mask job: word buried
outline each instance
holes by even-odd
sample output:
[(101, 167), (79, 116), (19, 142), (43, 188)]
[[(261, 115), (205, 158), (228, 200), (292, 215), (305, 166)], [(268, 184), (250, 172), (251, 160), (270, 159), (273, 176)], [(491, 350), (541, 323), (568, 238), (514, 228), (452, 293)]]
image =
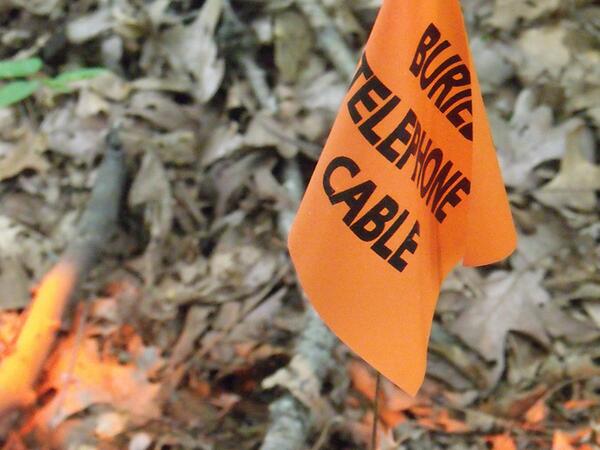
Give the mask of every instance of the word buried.
[[(440, 31), (432, 22), (423, 34), (410, 67), (410, 72), (419, 79), (420, 86), (423, 91), (429, 90), (427, 97), (432, 100), (436, 94), (435, 105), (441, 113), (445, 114), (450, 123), (469, 141), (473, 141), (472, 104), (471, 77), (469, 69), (458, 54), (453, 55), (442, 58), (444, 51), (452, 47), (448, 40), (441, 40), (442, 36)], [(434, 69), (428, 73), (429, 68), (435, 60)]]
[[(366, 149), (378, 153), (397, 170), (397, 176), (407, 176), (416, 185), (416, 191), (439, 224), (444, 222), (452, 208), (456, 208), (470, 193), (471, 182), (450, 158), (454, 149), (443, 149), (434, 142), (427, 127), (435, 124), (424, 124), (411, 105), (390, 89), (369, 64), (364, 52), (351, 85), (354, 91), (349, 97), (346, 105), (350, 120), (369, 145)], [(329, 162), (323, 174), (323, 188), (332, 205), (345, 204), (348, 208), (342, 220), (359, 240), (369, 243), (372, 251), (400, 273), (408, 266), (405, 257), (416, 252), (421, 229), (419, 219), (402, 227), (412, 214), (389, 195), (377, 193), (379, 200), (368, 209), (366, 205), (375, 194), (378, 186), (372, 179), (357, 181), (361, 168), (357, 162), (346, 156), (338, 156)], [(472, 124), (471, 79), (469, 71), (459, 55), (451, 55), (444, 59), (439, 56), (452, 45), (443, 38), (438, 28), (431, 23), (422, 35), (408, 69), (419, 81), (420, 88), (463, 137), (472, 141)], [(335, 173), (335, 185), (331, 183)], [(369, 165), (364, 164), (366, 172)]]

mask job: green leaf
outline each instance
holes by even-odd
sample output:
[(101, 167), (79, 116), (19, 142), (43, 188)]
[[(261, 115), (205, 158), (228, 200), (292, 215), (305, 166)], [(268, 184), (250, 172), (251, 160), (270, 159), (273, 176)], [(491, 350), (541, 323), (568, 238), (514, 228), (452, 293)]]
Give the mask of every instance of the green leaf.
[(102, 68), (83, 68), (65, 72), (60, 74), (52, 80), (58, 83), (63, 84), (93, 78), (105, 73), (109, 70)]
[(0, 78), (3, 79), (9, 78), (22, 77), (35, 74), (41, 69), (42, 65), (41, 59), (36, 57), (32, 58), (0, 61)]
[(73, 90), (69, 85), (69, 83), (82, 80), (94, 78), (95, 77), (108, 72), (108, 70), (103, 68), (83, 68), (62, 73), (55, 77), (55, 78), (43, 80), (43, 83), (50, 88), (57, 92), (65, 93), (70, 92)]
[(0, 107), (5, 107), (15, 103), (28, 97), (36, 91), (40, 85), (39, 81), (33, 80), (29, 81), (16, 81), (6, 84), (0, 88)]
[(56, 92), (62, 93), (66, 93), (71, 92), (74, 90), (68, 84), (60, 81), (56, 79), (41, 79), (41, 82), (46, 86)]

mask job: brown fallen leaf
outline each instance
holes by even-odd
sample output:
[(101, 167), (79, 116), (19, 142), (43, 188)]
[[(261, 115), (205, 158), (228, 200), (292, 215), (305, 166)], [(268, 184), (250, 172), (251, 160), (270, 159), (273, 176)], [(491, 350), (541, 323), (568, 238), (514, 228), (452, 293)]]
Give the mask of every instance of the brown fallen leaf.
[(547, 398), (543, 397), (535, 403), (525, 414), (525, 418), (527, 422), (533, 424), (537, 424), (541, 422), (545, 419), (548, 414), (548, 409), (546, 403), (546, 399)]
[(562, 1), (558, 0), (552, 0), (530, 1), (524, 2), (520, 0), (499, 0), (495, 2), (492, 18), (489, 19), (490, 24), (496, 27), (507, 30), (513, 27), (521, 20), (529, 22), (539, 18), (544, 15), (550, 14), (560, 7)]
[(366, 398), (373, 401), (375, 396), (376, 381), (375, 376), (369, 368), (365, 364), (358, 361), (351, 361), (348, 365), (348, 370), (351, 381), (355, 389), (359, 392)]
[(161, 385), (149, 382), (145, 371), (133, 365), (120, 364), (117, 360), (100, 355), (97, 343), (94, 339), (85, 339), (78, 345), (74, 336), (62, 341), (54, 353), (54, 359), (50, 361), (46, 379), (39, 391), (48, 393), (54, 391), (55, 395), (51, 400), (36, 412), (32, 422), (42, 429), (53, 428), (72, 415), (82, 411), (92, 405), (104, 403), (126, 414), (132, 422), (141, 423), (160, 416), (161, 412), (157, 397)]
[(584, 122), (578, 118), (573, 118), (559, 124), (555, 124), (552, 109), (547, 105), (538, 105), (536, 96), (532, 90), (527, 89), (522, 91), (516, 101), (514, 112), (507, 130), (503, 130), (506, 135), (506, 145), (498, 145), (498, 158), (501, 166), (504, 180), (507, 185), (522, 188), (531, 188), (533, 179), (532, 174), (534, 168), (545, 161), (562, 158), (566, 150), (568, 136), (574, 131), (584, 126)]
[(566, 402), (562, 405), (568, 410), (577, 410), (588, 409), (592, 407), (598, 405), (599, 401), (595, 399), (574, 399)]
[(553, 179), (534, 194), (537, 200), (550, 207), (560, 211), (564, 208), (572, 208), (578, 211), (590, 213), (596, 211), (598, 207), (596, 191), (600, 190), (600, 166), (589, 161), (584, 155), (577, 142), (583, 135), (591, 133), (582, 127), (570, 133), (567, 139), (568, 144), (566, 152), (561, 162), (560, 172)]
[(511, 436), (507, 434), (503, 434), (499, 435), (490, 436), (486, 437), (486, 441), (492, 445), (492, 450), (517, 450), (516, 444)]
[(153, 239), (160, 239), (166, 236), (169, 232), (172, 225), (173, 211), (173, 205), (174, 201), (172, 197), (171, 186), (165, 169), (161, 160), (155, 152), (149, 151), (145, 153), (140, 169), (132, 184), (129, 194), (128, 202), (130, 207), (134, 208), (144, 204), (145, 209), (144, 212), (145, 220), (150, 229), (151, 234)]
[(560, 430), (556, 430), (553, 435), (552, 446), (552, 450), (577, 450), (571, 443), (571, 439), (569, 435), (564, 432)]
[(549, 302), (550, 296), (541, 284), (544, 275), (543, 271), (537, 270), (519, 273), (499, 271), (492, 273), (485, 281), (483, 285), (483, 295), (470, 304), (451, 325), (450, 329), (488, 361), (503, 361), (506, 336), (509, 331), (520, 331), (534, 338), (542, 344), (548, 344), (549, 340), (540, 317), (539, 305)]
[[(522, 33), (516, 45), (522, 53), (519, 68), (520, 75), (529, 80), (535, 80), (542, 76), (549, 77), (556, 80), (567, 68), (573, 57), (573, 50), (566, 42), (568, 31), (566, 27), (559, 24), (554, 25), (537, 27), (526, 30)], [(553, 52), (548, 52), (546, 48), (552, 48)]]
[(313, 36), (310, 28), (304, 16), (294, 11), (287, 10), (275, 16), (274, 27), (274, 41), (275, 53), (274, 57), (277, 68), (283, 80), (287, 82), (292, 82), (296, 80), (299, 74), (304, 67), (305, 61), (313, 45)]
[(146, 90), (142, 90), (135, 93), (130, 99), (126, 114), (144, 119), (159, 129), (170, 131), (174, 131), (185, 128), (192, 128), (195, 124), (192, 117), (183, 106), (176, 103), (165, 94), (158, 92)]
[(49, 169), (49, 165), (45, 158), (42, 156), (42, 152), (46, 150), (48, 145), (46, 140), (43, 135), (27, 131), (23, 137), (17, 143), (7, 142), (0, 142), (0, 181), (13, 177), (19, 174), (26, 169), (31, 169), (42, 173)]
[(110, 8), (106, 7), (106, 8), (99, 9), (89, 14), (84, 15), (70, 22), (66, 28), (66, 35), (70, 42), (77, 44), (81, 44), (110, 29), (114, 26), (114, 18)]
[(48, 148), (53, 152), (71, 157), (80, 161), (91, 161), (103, 147), (103, 143), (106, 135), (107, 125), (107, 118), (100, 116), (78, 117), (75, 111), (76, 107), (75, 102), (71, 101), (61, 108), (53, 110), (46, 114), (40, 126), (41, 131), (46, 135)]
[(213, 36), (221, 14), (222, 4), (221, 0), (209, 0), (203, 4), (202, 8), (193, 22), (188, 25), (182, 25), (178, 24), (164, 31), (156, 42), (150, 42), (158, 47), (162, 55), (168, 62), (176, 78), (190, 80), (189, 90), (196, 100), (203, 103), (211, 99), (218, 89), (224, 76), (225, 68), (224, 61), (218, 57), (218, 48)]
[(228, 204), (231, 197), (245, 186), (254, 173), (264, 162), (264, 155), (257, 152), (252, 152), (245, 155), (239, 159), (235, 160), (232, 158), (212, 167), (211, 172), (212, 180), (217, 192), (217, 201), (215, 207), (215, 213), (217, 217), (223, 216), (228, 210)]
[(0, 257), (0, 292), (2, 292), (0, 299), (0, 309), (16, 309), (26, 307), (30, 301), (29, 288), (30, 281), (24, 266), (20, 260), (10, 255)]

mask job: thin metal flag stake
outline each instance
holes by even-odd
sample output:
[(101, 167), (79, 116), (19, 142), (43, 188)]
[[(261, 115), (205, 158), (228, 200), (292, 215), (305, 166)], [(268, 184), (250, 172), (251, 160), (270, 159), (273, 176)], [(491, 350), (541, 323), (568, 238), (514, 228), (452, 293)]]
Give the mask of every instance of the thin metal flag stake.
[(374, 413), (372, 430), (371, 437), (371, 443), (370, 450), (376, 450), (377, 442), (377, 433), (379, 417), (379, 399), (381, 387), (381, 375), (379, 371), (377, 371), (376, 380), (375, 395), (373, 407)]

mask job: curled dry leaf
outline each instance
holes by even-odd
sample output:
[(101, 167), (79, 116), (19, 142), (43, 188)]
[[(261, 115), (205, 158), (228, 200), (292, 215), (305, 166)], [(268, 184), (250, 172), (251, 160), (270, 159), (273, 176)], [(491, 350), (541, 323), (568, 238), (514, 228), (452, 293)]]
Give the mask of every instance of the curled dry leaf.
[(544, 15), (548, 15), (558, 9), (561, 5), (561, 0), (535, 0), (526, 2), (519, 0), (495, 0), (494, 5), (493, 16), (489, 19), (489, 23), (495, 27), (503, 29), (510, 29), (514, 27), (521, 18), (527, 21), (532, 21), (539, 18)]
[(239, 132), (239, 127), (237, 123), (233, 122), (221, 124), (214, 128), (202, 148), (201, 162), (204, 167), (208, 167), (217, 161), (224, 158), (229, 157), (241, 147), (244, 141), (243, 137)]
[(233, 195), (245, 186), (258, 166), (259, 168), (264, 162), (264, 156), (257, 152), (253, 152), (247, 154), (236, 160), (228, 159), (221, 164), (212, 168), (211, 173), (213, 182), (217, 192), (217, 198), (215, 208), (215, 213), (216, 217), (222, 217), (227, 211), (229, 201)]
[(546, 303), (550, 300), (550, 296), (541, 284), (544, 274), (541, 270), (520, 273), (497, 271), (488, 276), (483, 287), (483, 297), (475, 300), (460, 314), (455, 322), (451, 324), (451, 330), (473, 348), (477, 350), (482, 357), (489, 361), (503, 361), (506, 336), (509, 331), (520, 331), (534, 338), (544, 344), (548, 344), (549, 340), (540, 317), (538, 305)]
[(143, 205), (145, 221), (150, 228), (152, 237), (156, 239), (165, 237), (169, 232), (172, 226), (173, 210), (173, 201), (170, 184), (168, 180), (166, 172), (162, 162), (154, 151), (147, 151), (143, 157), (141, 167), (132, 184), (129, 194), (128, 203), (133, 208)]
[(98, 116), (82, 118), (77, 115), (75, 109), (75, 104), (71, 102), (63, 107), (54, 110), (45, 115), (44, 119), (40, 127), (41, 131), (46, 135), (49, 149), (54, 152), (68, 156), (79, 160), (90, 161), (96, 156), (100, 150), (104, 148), (104, 140), (106, 133), (106, 119), (102, 118)]
[(44, 173), (50, 166), (42, 154), (48, 147), (48, 143), (43, 135), (26, 130), (23, 136), (16, 142), (0, 142), (0, 181), (13, 177), (19, 174), (26, 169), (30, 169)]
[(183, 329), (172, 351), (170, 360), (169, 362), (170, 366), (174, 366), (184, 361), (193, 351), (196, 339), (204, 333), (208, 326), (208, 315), (212, 312), (212, 308), (201, 306), (192, 306), (188, 312), (185, 321)]
[(486, 439), (492, 446), (491, 450), (517, 450), (517, 447), (513, 439), (510, 435), (506, 434), (490, 436), (489, 435)]
[(188, 25), (176, 25), (163, 32), (158, 43), (160, 50), (169, 63), (175, 77), (190, 81), (191, 87), (191, 92), (198, 102), (204, 103), (211, 99), (220, 86), (224, 75), (224, 61), (218, 57), (217, 45), (214, 39), (214, 32), (220, 16), (222, 7), (222, 0), (208, 0), (204, 4), (200, 12), (194, 21)]
[[(564, 26), (554, 26), (550, 27), (533, 28), (526, 31), (522, 34), (518, 42), (522, 58), (519, 62), (519, 74), (528, 80), (538, 80), (542, 77), (557, 80), (570, 63), (572, 56), (572, 49), (567, 46), (566, 41), (567, 31)], [(552, 51), (547, 50), (552, 47)]]
[(588, 130), (582, 127), (575, 130), (567, 136), (567, 150), (561, 162), (560, 170), (557, 176), (535, 193), (535, 197), (542, 203), (559, 211), (566, 207), (577, 211), (591, 213), (597, 211), (598, 205), (596, 191), (600, 190), (600, 165), (594, 164), (586, 158), (579, 143), (583, 140), (592, 143), (585, 146), (593, 145), (593, 138)]
[(320, 389), (321, 383), (314, 373), (310, 362), (298, 354), (293, 357), (288, 366), (284, 367), (262, 381), (262, 387), (265, 389), (270, 389), (276, 386), (280, 386), (289, 390), (295, 398), (301, 402), (315, 414), (315, 419), (317, 423), (324, 423), (324, 419), (333, 414), (332, 408), (326, 400), (321, 394)]
[[(35, 278), (39, 277), (48, 267), (47, 257), (54, 252), (53, 243), (43, 235), (35, 233), (31, 230), (24, 226), (3, 215), (0, 215), (0, 254), (2, 258), (8, 258), (13, 260), (23, 268), (27, 272), (33, 273)], [(18, 284), (14, 286), (15, 292), (19, 292)], [(11, 292), (14, 288), (10, 288), (7, 292)]]
[(243, 307), (243, 315), (240, 320), (231, 330), (229, 334), (230, 340), (239, 343), (252, 343), (262, 339), (272, 331), (275, 324), (273, 318), (281, 314), (282, 306), (282, 300), (287, 292), (287, 288), (281, 288), (270, 295), (266, 295), (266, 286), (262, 292), (255, 294), (256, 299), (261, 298), (262, 301), (250, 308), (250, 303), (256, 303), (252, 297), (245, 301)]
[(275, 16), (274, 26), (275, 50), (275, 62), (284, 82), (292, 82), (296, 80), (305, 60), (313, 44), (312, 39), (312, 33), (309, 25), (303, 15), (293, 11), (285, 11)]
[(89, 14), (82, 16), (77, 19), (70, 22), (66, 28), (66, 34), (69, 41), (75, 44), (80, 44), (94, 38), (104, 32), (112, 28), (114, 24), (114, 18), (110, 8), (106, 7), (97, 10)]
[(17, 309), (26, 307), (30, 300), (29, 289), (29, 277), (22, 262), (18, 259), (12, 256), (0, 255), (0, 292), (2, 293), (0, 297), (0, 310), (9, 309)]
[(515, 106), (514, 114), (509, 124), (499, 122), (491, 123), (496, 125), (494, 133), (502, 136), (501, 140), (505, 145), (498, 144), (498, 156), (505, 183), (509, 186), (520, 188), (532, 188), (532, 170), (542, 163), (549, 160), (560, 159), (565, 153), (567, 146), (567, 139), (572, 132), (584, 126), (583, 120), (576, 118), (571, 119), (558, 125), (554, 125), (552, 109), (546, 105), (536, 106), (535, 94), (529, 90), (525, 90), (520, 93)]
[(12, 3), (14, 5), (22, 8), (33, 14), (43, 16), (47, 15), (51, 15), (53, 12), (60, 11), (65, 0), (9, 0), (8, 3)]
[(510, 58), (511, 48), (502, 42), (485, 40), (480, 35), (472, 38), (470, 44), (477, 73), (481, 83), (482, 92), (485, 94), (497, 91), (498, 87), (502, 85), (513, 76), (515, 71), (513, 66), (510, 62)]
[(576, 450), (576, 448), (571, 444), (571, 440), (568, 434), (560, 430), (556, 430), (553, 434), (552, 446), (552, 450)]
[(123, 133), (123, 145), (127, 152), (133, 155), (141, 152), (150, 151), (156, 153), (160, 160), (167, 164), (182, 166), (194, 164), (198, 158), (198, 141), (195, 133), (189, 130), (181, 129), (170, 132), (153, 132), (146, 130), (141, 132), (137, 129), (132, 128)]
[(80, 93), (75, 111), (76, 115), (83, 118), (96, 115), (100, 113), (108, 113), (110, 110), (110, 104), (99, 95), (92, 91), (87, 89), (82, 89)]
[(156, 127), (163, 130), (174, 131), (184, 127), (193, 129), (196, 120), (180, 105), (175, 102), (166, 95), (162, 93), (148, 90), (142, 90), (137, 92), (133, 95), (127, 108), (126, 113), (133, 116), (141, 117)]
[(80, 82), (87, 88), (93, 91), (98, 95), (108, 100), (117, 102), (125, 100), (129, 95), (133, 89), (132, 85), (111, 71), (106, 71), (106, 72), (96, 77), (86, 80)]
[(195, 134), (191, 131), (185, 130), (177, 130), (172, 132), (152, 135), (150, 139), (146, 142), (145, 148), (153, 150), (160, 156), (160, 159), (166, 163), (181, 165), (192, 164), (197, 160), (198, 152), (198, 145)]
[(214, 283), (222, 292), (221, 296), (225, 299), (234, 292), (236, 297), (251, 294), (260, 288), (271, 283), (279, 269), (283, 264), (283, 254), (276, 252), (269, 252), (257, 246), (248, 244), (240, 245), (230, 248), (217, 248), (211, 258), (209, 264), (211, 277)]
[(10, 140), (15, 136), (15, 131), (17, 131), (17, 115), (14, 109), (9, 107), (0, 108), (0, 138)]

